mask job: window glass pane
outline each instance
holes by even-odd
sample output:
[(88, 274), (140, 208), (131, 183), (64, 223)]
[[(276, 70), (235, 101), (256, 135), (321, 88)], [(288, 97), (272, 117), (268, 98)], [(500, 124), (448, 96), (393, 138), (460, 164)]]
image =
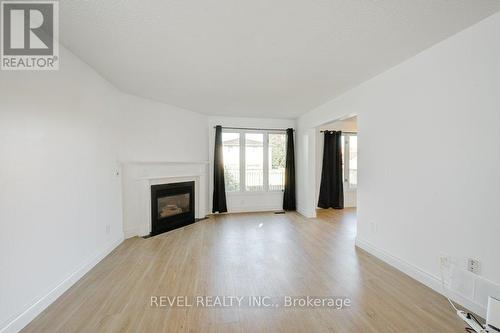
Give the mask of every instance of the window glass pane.
[(349, 185), (355, 187), (356, 187), (357, 183), (357, 136), (350, 136), (349, 147)]
[(229, 133), (223, 132), (222, 135), (223, 149), (224, 167), (225, 187), (226, 191), (232, 192), (233, 191), (240, 191), (240, 133)]
[(264, 133), (245, 133), (245, 185), (247, 191), (263, 191), (263, 175), (264, 171), (263, 158), (263, 145)]
[(286, 134), (269, 134), (269, 150), (268, 154), (269, 166), (269, 190), (274, 191), (280, 190), (284, 190), (285, 163), (286, 163)]
[(344, 180), (344, 182), (348, 180), (347, 179), (345, 173), (345, 165), (344, 161), (345, 151), (345, 137), (343, 134), (341, 137), (341, 145), (342, 163), (342, 176)]

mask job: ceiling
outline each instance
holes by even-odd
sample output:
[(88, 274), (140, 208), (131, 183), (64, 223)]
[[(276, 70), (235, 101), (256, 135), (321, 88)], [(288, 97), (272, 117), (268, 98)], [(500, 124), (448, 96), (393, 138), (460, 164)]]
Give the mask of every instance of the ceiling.
[(63, 44), (90, 65), (122, 91), (211, 115), (294, 118), (304, 113), (453, 34), (500, 10), (500, 1), (496, 0), (197, 0), (65, 0), (60, 2), (60, 37)]
[(350, 131), (357, 132), (358, 129), (357, 124), (357, 116), (354, 116), (349, 118), (335, 121), (319, 126), (319, 130), (333, 130)]

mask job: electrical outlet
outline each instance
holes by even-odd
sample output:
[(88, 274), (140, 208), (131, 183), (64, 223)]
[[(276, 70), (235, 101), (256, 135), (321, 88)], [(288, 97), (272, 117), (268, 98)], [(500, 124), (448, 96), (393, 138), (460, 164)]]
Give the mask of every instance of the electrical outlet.
[(447, 255), (441, 255), (440, 257), (440, 261), (441, 267), (445, 268), (449, 268), (451, 264), (451, 258)]
[(106, 234), (110, 235), (108, 234), (110, 234), (110, 230), (111, 228), (109, 224), (107, 224), (106, 227)]
[(467, 261), (467, 270), (475, 274), (480, 274), (481, 268), (481, 264), (479, 260), (471, 258), (468, 258)]

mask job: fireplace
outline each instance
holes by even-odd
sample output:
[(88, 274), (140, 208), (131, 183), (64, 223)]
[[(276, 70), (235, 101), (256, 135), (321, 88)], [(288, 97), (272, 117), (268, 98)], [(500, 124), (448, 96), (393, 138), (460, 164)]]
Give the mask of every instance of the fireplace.
[(185, 182), (157, 185), (151, 185), (151, 210), (152, 214), (151, 236), (157, 235), (195, 222), (195, 214), (194, 197), (195, 181)]

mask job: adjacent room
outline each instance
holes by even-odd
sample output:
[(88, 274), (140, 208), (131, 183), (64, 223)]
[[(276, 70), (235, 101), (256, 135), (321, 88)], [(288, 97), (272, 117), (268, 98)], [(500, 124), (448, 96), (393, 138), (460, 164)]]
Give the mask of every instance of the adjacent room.
[(0, 333), (157, 332), (461, 332), (500, 333), (500, 60), (500, 0), (414, 0), (238, 1), (118, 0), (114, 1), (42, 0), (0, 0)]

